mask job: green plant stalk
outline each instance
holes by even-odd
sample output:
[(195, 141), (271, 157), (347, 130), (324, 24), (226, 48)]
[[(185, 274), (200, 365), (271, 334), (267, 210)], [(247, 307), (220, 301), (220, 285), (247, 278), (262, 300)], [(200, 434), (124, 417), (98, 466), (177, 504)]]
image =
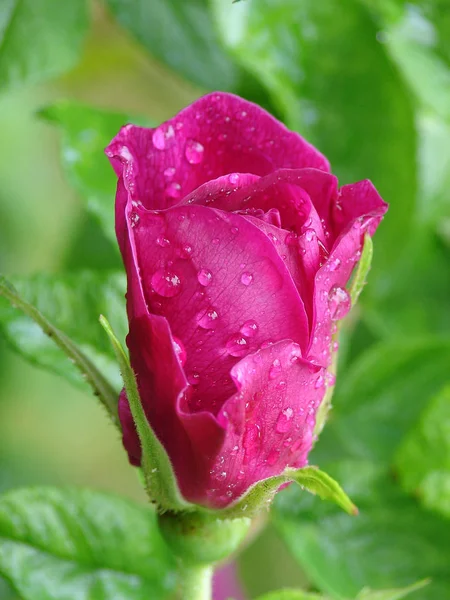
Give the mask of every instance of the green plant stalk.
[(212, 600), (212, 585), (213, 567), (209, 565), (193, 566), (185, 566), (181, 563), (180, 572), (180, 579), (178, 600)]

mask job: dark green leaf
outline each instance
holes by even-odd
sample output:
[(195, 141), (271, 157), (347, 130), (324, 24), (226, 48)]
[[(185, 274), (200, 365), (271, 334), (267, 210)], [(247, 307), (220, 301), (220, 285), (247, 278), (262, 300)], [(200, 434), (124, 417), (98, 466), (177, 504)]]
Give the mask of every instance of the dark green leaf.
[(68, 101), (64, 101), (41, 110), (40, 115), (47, 120), (60, 126), (62, 130), (62, 161), (69, 180), (86, 204), (87, 210), (93, 214), (102, 227), (105, 234), (117, 249), (114, 226), (114, 203), (117, 179), (104, 153), (105, 148), (123, 125), (129, 122), (146, 125), (151, 125), (148, 121), (121, 113), (114, 113)]
[(86, 0), (70, 0), (70, 2), (56, 2), (52, 0), (2, 0), (0, 11), (0, 89), (23, 83), (34, 83), (55, 77), (73, 67), (80, 57), (83, 42), (88, 26), (88, 4)]
[(85, 490), (61, 490), (54, 488), (32, 488), (9, 492), (0, 498), (0, 573), (8, 579), (24, 600), (140, 600), (161, 600), (169, 597), (174, 585), (174, 564), (159, 534), (154, 511), (121, 498)]
[[(125, 291), (125, 277), (121, 274), (100, 274), (92, 272), (81, 272), (75, 274), (59, 276), (49, 276), (39, 275), (27, 278), (13, 278), (12, 282), (17, 289), (20, 296), (33, 305), (55, 326), (74, 341), (82, 352), (105, 376), (116, 390), (120, 390), (121, 382), (119, 370), (112, 350), (98, 322), (98, 318), (101, 313), (109, 314), (121, 339), (125, 337), (127, 327), (124, 295)], [(75, 365), (70, 362), (64, 352), (56, 345), (54, 340), (43, 332), (40, 324), (16, 308), (5, 298), (0, 297), (0, 327), (12, 347), (30, 361), (38, 365), (61, 375), (76, 384), (87, 386)]]
[(446, 387), (426, 408), (417, 424), (407, 435), (397, 453), (396, 464), (401, 482), (405, 490), (418, 496), (426, 507), (442, 512), (445, 516), (450, 517), (450, 388)]
[[(205, 0), (151, 0), (107, 0), (107, 4), (118, 21), (126, 29), (154, 56), (190, 81), (194, 82), (206, 89), (235, 89), (239, 80), (239, 71), (219, 44), (212, 20)], [(230, 2), (229, 9), (234, 10)]]

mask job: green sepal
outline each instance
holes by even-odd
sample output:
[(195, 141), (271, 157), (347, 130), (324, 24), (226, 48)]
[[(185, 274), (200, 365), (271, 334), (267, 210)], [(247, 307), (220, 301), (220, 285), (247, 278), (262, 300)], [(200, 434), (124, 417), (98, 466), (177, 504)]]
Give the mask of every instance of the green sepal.
[(364, 243), (360, 259), (352, 277), (350, 285), (348, 290), (351, 298), (352, 308), (355, 305), (363, 289), (366, 282), (367, 276), (371, 266), (373, 254), (373, 242), (371, 237), (367, 232), (364, 238)]
[(19, 296), (15, 288), (4, 277), (0, 275), (0, 295), (10, 302), (12, 306), (19, 310), (24, 314), (35, 322), (42, 330), (67, 356), (70, 361), (72, 361), (92, 388), (95, 396), (97, 396), (106, 409), (114, 424), (120, 428), (117, 406), (117, 393), (110, 384), (93, 364), (70, 338), (57, 328), (34, 306)]
[(349, 514), (354, 515), (358, 514), (358, 510), (338, 483), (326, 473), (313, 466), (298, 469), (287, 468), (282, 474), (260, 481), (250, 488), (245, 495), (232, 505), (218, 513), (219, 518), (234, 518), (244, 515), (252, 518), (262, 509), (269, 506), (280, 486), (286, 483), (294, 482), (313, 494), (317, 494), (321, 499), (333, 501)]
[(424, 587), (430, 583), (430, 579), (424, 579), (404, 588), (400, 588), (385, 590), (372, 590), (365, 588), (357, 595), (356, 600), (401, 600), (412, 593)]
[(100, 322), (109, 338), (118, 361), (125, 387), (130, 408), (142, 448), (142, 468), (148, 493), (160, 512), (171, 511), (177, 512), (194, 510), (196, 506), (183, 499), (178, 486), (171, 462), (163, 446), (152, 429), (147, 419), (142, 406), (135, 377), (126, 354), (121, 344), (115, 335), (107, 319), (102, 314)]

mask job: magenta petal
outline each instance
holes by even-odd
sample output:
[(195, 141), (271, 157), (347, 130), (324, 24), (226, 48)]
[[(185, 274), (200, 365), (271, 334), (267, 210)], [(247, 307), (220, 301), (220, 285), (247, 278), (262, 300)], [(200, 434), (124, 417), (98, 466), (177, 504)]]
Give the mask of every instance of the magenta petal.
[(265, 175), (279, 168), (297, 168), (312, 167), (327, 171), (329, 167), (327, 160), (297, 133), (289, 131), (285, 126), (260, 107), (231, 94), (218, 92), (204, 96), (183, 110), (175, 117), (154, 130), (130, 125), (124, 126), (106, 150), (117, 175), (122, 176), (132, 199), (151, 209), (161, 209), (172, 205), (203, 183), (221, 176), (235, 172)]
[[(370, 214), (375, 213), (375, 215), (384, 214), (388, 208), (388, 204), (383, 201), (373, 184), (368, 180), (364, 180), (356, 183), (343, 186), (339, 191), (339, 195), (338, 199), (333, 205), (332, 216), (333, 226), (338, 235), (352, 222), (358, 218), (364, 216), (370, 219)], [(373, 236), (380, 220), (375, 219), (373, 224), (369, 225), (367, 231)]]
[(280, 473), (289, 465), (302, 466), (307, 463), (307, 455), (312, 445), (316, 411), (323, 397), (324, 390), (317, 382), (322, 376), (322, 369), (301, 358), (299, 346), (288, 339), (269, 346), (243, 359), (232, 368), (232, 376), (238, 391), (224, 405), (217, 418), (226, 430), (226, 437), (220, 452), (211, 468), (211, 479), (208, 486), (208, 506), (222, 507), (237, 499), (255, 482)]
[(331, 363), (332, 353), (332, 336), (336, 329), (336, 323), (347, 315), (351, 307), (350, 295), (346, 289), (352, 272), (360, 258), (366, 231), (373, 235), (380, 222), (386, 209), (384, 205), (368, 215), (364, 215), (353, 221), (337, 240), (328, 260), (318, 271), (315, 278), (314, 301), (314, 316), (310, 347), (307, 355), (310, 360), (325, 367)]
[[(215, 455), (220, 448), (224, 435), (223, 429), (210, 413), (199, 413), (192, 415), (185, 411), (186, 397), (191, 393), (178, 358), (176, 347), (167, 322), (163, 317), (151, 315), (142, 318), (133, 320), (130, 325), (130, 331), (127, 342), (130, 351), (131, 363), (137, 379), (142, 404), (150, 424), (169, 455), (183, 496), (193, 502), (202, 502), (209, 477), (210, 465), (210, 457)], [(121, 421), (128, 427), (124, 433), (124, 441), (130, 456), (136, 460), (136, 439), (130, 432), (130, 423), (128, 418)]]
[(202, 206), (180, 206), (158, 214), (140, 209), (130, 209), (130, 218), (137, 223), (131, 230), (131, 241), (135, 248), (135, 265), (127, 265), (129, 275), (137, 267), (148, 311), (167, 317), (172, 333), (182, 345), (186, 354), (184, 369), (194, 392), (189, 400), (191, 410), (208, 410), (216, 414), (224, 400), (235, 392), (235, 386), (230, 375), (231, 368), (247, 353), (256, 351), (264, 342), (288, 338), (295, 340), (305, 350), (308, 344), (309, 328), (303, 304), (285, 264), (266, 235), (242, 216), (218, 211)]

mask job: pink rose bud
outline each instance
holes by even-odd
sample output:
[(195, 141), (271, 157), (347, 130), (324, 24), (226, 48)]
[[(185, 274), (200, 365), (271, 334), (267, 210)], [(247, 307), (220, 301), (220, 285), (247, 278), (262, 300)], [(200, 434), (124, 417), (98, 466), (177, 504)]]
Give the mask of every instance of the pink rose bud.
[[(128, 278), (127, 308), (130, 330), (127, 341), (144, 411), (150, 424), (169, 455), (183, 497), (190, 502), (212, 508), (222, 508), (236, 501), (256, 482), (282, 473), (286, 467), (304, 467), (312, 445), (317, 411), (333, 378), (328, 372), (334, 350), (332, 338), (337, 322), (347, 314), (352, 304), (346, 285), (361, 255), (365, 234), (373, 235), (387, 207), (369, 180), (338, 188), (337, 178), (330, 173), (328, 161), (312, 146), (259, 107), (231, 94), (216, 93), (203, 97), (154, 130), (126, 124), (106, 150), (118, 177), (116, 204), (116, 231)], [(119, 406), (124, 442), (132, 463), (139, 465), (141, 450), (125, 393), (121, 394)]]

